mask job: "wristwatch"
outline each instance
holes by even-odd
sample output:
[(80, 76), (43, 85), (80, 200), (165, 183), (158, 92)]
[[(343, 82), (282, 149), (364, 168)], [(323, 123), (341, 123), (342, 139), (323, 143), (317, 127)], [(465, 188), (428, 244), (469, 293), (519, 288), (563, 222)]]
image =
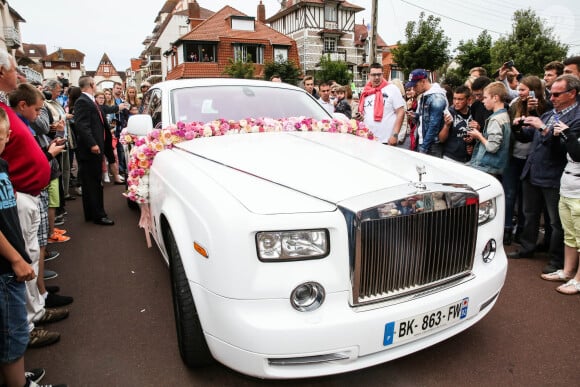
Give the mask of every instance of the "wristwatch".
[(394, 138), (398, 138), (399, 134), (400, 133), (393, 133), (392, 136)]
[(541, 133), (542, 132), (547, 129), (547, 127), (544, 123), (544, 125), (538, 129)]

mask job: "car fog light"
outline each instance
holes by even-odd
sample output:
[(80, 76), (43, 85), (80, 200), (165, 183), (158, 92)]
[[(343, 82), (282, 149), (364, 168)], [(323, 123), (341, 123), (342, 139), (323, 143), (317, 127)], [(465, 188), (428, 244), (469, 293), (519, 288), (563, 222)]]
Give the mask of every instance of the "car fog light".
[(296, 287), (292, 292), (290, 297), (290, 301), (294, 309), (302, 312), (315, 310), (324, 302), (325, 296), (324, 288), (318, 282), (306, 282)]
[(485, 263), (491, 262), (494, 258), (495, 257), (497, 244), (495, 240), (494, 239), (490, 239), (486, 244), (483, 250), (482, 254), (482, 258)]

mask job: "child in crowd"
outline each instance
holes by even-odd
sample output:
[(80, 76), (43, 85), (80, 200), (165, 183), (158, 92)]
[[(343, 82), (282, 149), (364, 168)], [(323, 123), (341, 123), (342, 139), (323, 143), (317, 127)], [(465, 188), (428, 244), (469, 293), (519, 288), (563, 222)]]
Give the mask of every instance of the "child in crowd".
[(336, 89), (337, 97), (337, 102), (335, 108), (335, 113), (341, 113), (348, 117), (349, 119), (352, 118), (352, 113), (351, 106), (346, 98), (346, 92), (347, 94), (346, 86), (341, 86)]
[(469, 105), (469, 100), (471, 96), (471, 92), (468, 87), (463, 85), (457, 87), (454, 91), (452, 105), (449, 109), (449, 114), (445, 114), (445, 124), (439, 134), (439, 141), (444, 144), (443, 159), (451, 160), (462, 163), (466, 163), (470, 160), (473, 149), (473, 141), (468, 131), (474, 126), (475, 122), (473, 119)]
[[(31, 261), (27, 253), (17, 211), (15, 192), (8, 175), (8, 166), (6, 161), (0, 158), (0, 374), (4, 379), (4, 383), (8, 386), (36, 386), (35, 382), (27, 379), (24, 366), (24, 353), (27, 348), (29, 337), (29, 333), (26, 308), (26, 289), (25, 282), (35, 278), (35, 273), (31, 265)], [(0, 156), (3, 152), (10, 135), (8, 116), (4, 110), (0, 108)], [(44, 375), (44, 369), (37, 369), (30, 373), (30, 378), (37, 380)]]
[(139, 106), (137, 105), (131, 105), (129, 109), (129, 116), (136, 115), (134, 114), (139, 114)]
[(508, 95), (505, 86), (500, 82), (494, 82), (485, 87), (483, 94), (483, 103), (487, 110), (493, 111), (492, 115), (488, 118), (482, 133), (470, 127), (468, 134), (477, 141), (473, 153), (472, 158), (468, 165), (488, 173), (494, 176), (500, 180), (509, 158), (509, 150), (511, 131), (510, 122), (510, 118), (504, 105)]
[[(30, 264), (31, 262), (26, 252), (18, 216), (13, 186), (7, 175), (8, 167), (7, 162), (0, 158), (0, 184), (1, 188), (0, 203), (0, 349), (0, 372), (8, 385), (26, 385), (23, 354), (27, 347), (29, 336), (26, 309), (25, 281), (33, 279), (36, 275)], [(9, 138), (9, 124), (5, 111), (0, 108), (0, 154), (2, 153)]]

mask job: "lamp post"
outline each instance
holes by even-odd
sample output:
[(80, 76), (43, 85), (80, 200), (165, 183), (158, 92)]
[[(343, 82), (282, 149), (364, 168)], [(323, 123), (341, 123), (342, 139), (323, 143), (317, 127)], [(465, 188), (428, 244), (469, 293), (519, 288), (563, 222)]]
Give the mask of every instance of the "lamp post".
[(379, 0), (372, 0), (372, 4), (371, 27), (371, 33), (369, 63), (373, 63), (377, 62), (376, 55), (377, 28), (378, 1)]

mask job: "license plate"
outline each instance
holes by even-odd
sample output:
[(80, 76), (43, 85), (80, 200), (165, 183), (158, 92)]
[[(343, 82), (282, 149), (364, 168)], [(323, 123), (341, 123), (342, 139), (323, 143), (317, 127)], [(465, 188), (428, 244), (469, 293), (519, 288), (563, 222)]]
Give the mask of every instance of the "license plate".
[(383, 345), (386, 346), (397, 344), (407, 341), (429, 332), (445, 326), (450, 326), (459, 322), (467, 316), (469, 298), (468, 297), (440, 308), (410, 318), (388, 322), (385, 326)]

